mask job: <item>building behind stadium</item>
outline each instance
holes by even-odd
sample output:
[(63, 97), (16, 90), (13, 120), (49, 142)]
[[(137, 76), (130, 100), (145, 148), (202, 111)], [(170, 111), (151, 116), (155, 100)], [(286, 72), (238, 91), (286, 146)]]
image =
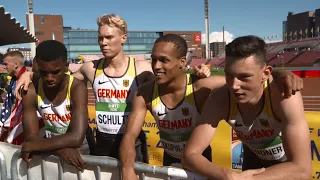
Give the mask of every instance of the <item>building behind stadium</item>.
[[(56, 15), (34, 14), (35, 34), (39, 41), (38, 43), (45, 40), (54, 39), (59, 41), (65, 44), (68, 50), (68, 59), (78, 59), (81, 57), (88, 55), (95, 55), (100, 56), (101, 54), (97, 41), (98, 34), (97, 29), (83, 29), (64, 26), (63, 19), (63, 15)], [(128, 37), (127, 41), (124, 45), (124, 53), (130, 55), (135, 55), (136, 58), (149, 60), (153, 45), (156, 39), (161, 36), (170, 33), (177, 34), (184, 38), (187, 42), (189, 50), (189, 52), (192, 52), (192, 58), (201, 58), (202, 54), (201, 45), (201, 31), (128, 31), (127, 37)], [(28, 16), (26, 16), (27, 20), (28, 25)]]

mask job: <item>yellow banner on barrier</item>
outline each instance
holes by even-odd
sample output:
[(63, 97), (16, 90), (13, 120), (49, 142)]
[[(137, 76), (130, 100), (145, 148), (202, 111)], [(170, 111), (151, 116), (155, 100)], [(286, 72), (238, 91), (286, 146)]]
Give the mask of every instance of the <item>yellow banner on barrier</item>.
[[(220, 122), (214, 138), (211, 143), (212, 151), (212, 161), (217, 165), (221, 166), (237, 171), (241, 170), (242, 166), (242, 144), (237, 138), (233, 132), (230, 126), (224, 121)], [(148, 112), (146, 116), (145, 122), (143, 128), (147, 136), (147, 140), (149, 157), (149, 161), (151, 165), (162, 166), (163, 164), (163, 149), (161, 143), (160, 144), (159, 131), (157, 125), (152, 115)], [(313, 175), (312, 174), (313, 179), (320, 179), (320, 122), (319, 118), (320, 116), (320, 112), (305, 112), (310, 128), (311, 148), (312, 155)], [(94, 133), (96, 131), (95, 114), (95, 106), (89, 106), (89, 124)]]
[(320, 117), (320, 112), (306, 112), (305, 114), (308, 121), (310, 132), (311, 146), (311, 150), (312, 164), (313, 170), (312, 179), (320, 179)]

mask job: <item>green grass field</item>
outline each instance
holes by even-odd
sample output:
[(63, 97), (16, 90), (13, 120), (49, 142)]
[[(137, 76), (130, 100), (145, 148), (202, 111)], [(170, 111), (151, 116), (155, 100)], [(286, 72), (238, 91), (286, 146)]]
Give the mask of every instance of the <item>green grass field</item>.
[[(221, 70), (211, 70), (211, 74), (212, 76), (215, 75), (224, 75), (224, 70), (223, 69)], [(191, 73), (194, 71), (183, 71), (186, 73)]]

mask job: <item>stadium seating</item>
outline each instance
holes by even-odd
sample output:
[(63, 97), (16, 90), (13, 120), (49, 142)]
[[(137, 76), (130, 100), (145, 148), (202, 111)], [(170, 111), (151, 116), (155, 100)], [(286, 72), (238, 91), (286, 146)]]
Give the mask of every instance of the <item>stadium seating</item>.
[[(283, 65), (287, 67), (294, 66), (313, 66), (319, 61), (320, 63), (320, 37), (316, 38), (311, 38), (303, 40), (299, 40), (288, 42), (279, 42), (271, 43), (267, 44), (267, 56), (268, 64), (274, 66), (279, 66)], [(225, 52), (223, 52), (218, 55), (218, 57), (211, 60), (207, 62), (213, 67), (224, 67)], [(193, 59), (190, 64), (191, 68), (194, 64), (200, 64), (204, 62), (197, 59)]]
[(280, 65), (285, 64), (288, 62), (294, 57), (298, 54), (300, 53), (296, 51), (290, 51), (292, 52), (287, 52), (281, 53), (275, 58), (274, 58), (270, 61), (267, 63), (270, 65), (276, 66)]
[(202, 64), (206, 64), (208, 60), (206, 59), (192, 59), (189, 65), (190, 65), (190, 67), (198, 66), (198, 65)]
[(268, 54), (267, 55), (267, 60), (269, 61), (278, 55), (276, 54), (278, 53), (270, 53)]
[(295, 65), (307, 65), (312, 66), (314, 62), (320, 58), (320, 51), (316, 51), (312, 50), (310, 51), (306, 51), (304, 52), (299, 56), (291, 62), (290, 63), (290, 64)]
[(220, 65), (221, 63), (225, 61), (225, 58), (214, 58), (210, 60), (209, 63), (212, 67), (216, 67)]

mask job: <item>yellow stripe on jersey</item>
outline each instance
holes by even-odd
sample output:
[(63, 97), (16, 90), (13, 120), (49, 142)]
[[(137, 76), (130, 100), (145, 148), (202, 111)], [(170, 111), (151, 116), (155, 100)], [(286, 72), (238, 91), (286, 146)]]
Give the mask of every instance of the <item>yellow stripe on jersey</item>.
[(265, 96), (265, 100), (264, 100), (265, 102), (264, 109), (263, 111), (270, 117), (276, 120), (278, 119), (276, 118), (275, 118), (272, 108), (270, 93), (271, 93), (270, 90), (271, 87), (269, 85), (269, 81), (265, 81), (265, 92), (264, 90)]
[[(187, 78), (187, 84), (185, 96), (184, 102), (185, 101), (192, 105), (195, 105), (194, 96), (193, 97), (193, 93), (192, 76), (191, 78), (190, 74), (186, 74)], [(155, 82), (154, 84), (152, 105), (152, 109), (153, 109), (158, 106), (158, 105), (162, 103), (159, 95), (158, 88), (158, 84)]]
[(129, 59), (130, 63), (129, 61), (129, 66), (128, 70), (126, 74), (134, 78), (135, 78), (136, 74), (135, 65), (135, 59), (130, 57)]
[(187, 87), (185, 96), (185, 100), (184, 101), (188, 102), (190, 104), (195, 106), (195, 101), (193, 93), (193, 87), (192, 76), (189, 74), (187, 74), (188, 81), (187, 82)]
[[(41, 78), (40, 77), (38, 84), (38, 104), (43, 101), (46, 97), (45, 98), (45, 94), (43, 90), (43, 82)], [(66, 99), (70, 100), (71, 98), (70, 94), (71, 90), (71, 88), (74, 78), (73, 76), (67, 74), (65, 75), (69, 76), (68, 88), (67, 93)]]
[(67, 94), (66, 99), (72, 100), (71, 99), (71, 95), (70, 97), (71, 92), (71, 88), (74, 78), (72, 75), (69, 75), (69, 81)]
[[(136, 77), (135, 66), (135, 59), (131, 57), (129, 57), (129, 66), (127, 71), (126, 74), (134, 78)], [(98, 66), (96, 70), (95, 77), (97, 77), (102, 74), (103, 74), (105, 58), (101, 59), (100, 60)]]
[(99, 60), (99, 63), (97, 68), (96, 71), (95, 77), (97, 77), (103, 73), (104, 66), (105, 58), (103, 58)]

